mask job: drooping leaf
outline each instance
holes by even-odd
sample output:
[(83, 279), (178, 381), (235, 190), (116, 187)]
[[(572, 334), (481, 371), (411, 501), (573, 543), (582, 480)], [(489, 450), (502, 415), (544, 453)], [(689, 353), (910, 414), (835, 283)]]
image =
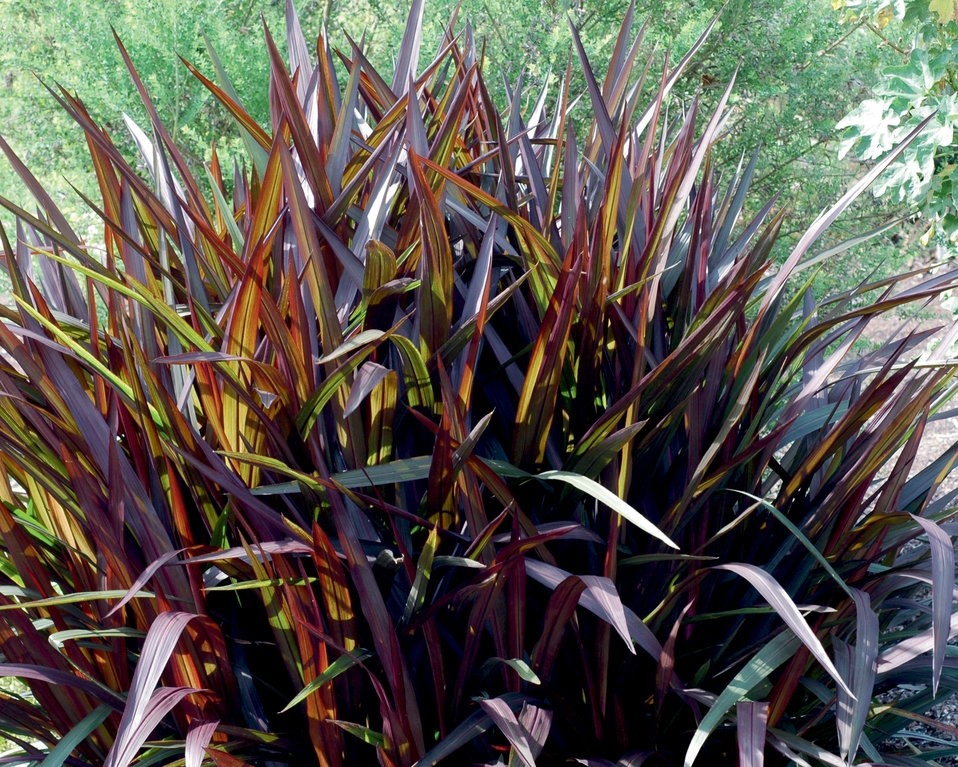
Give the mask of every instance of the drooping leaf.
[(854, 700), (854, 694), (827, 654), (821, 642), (812, 630), (787, 592), (767, 573), (755, 566), (741, 563), (714, 565), (714, 569), (728, 570), (739, 575), (749, 581), (814, 656), (842, 690)]

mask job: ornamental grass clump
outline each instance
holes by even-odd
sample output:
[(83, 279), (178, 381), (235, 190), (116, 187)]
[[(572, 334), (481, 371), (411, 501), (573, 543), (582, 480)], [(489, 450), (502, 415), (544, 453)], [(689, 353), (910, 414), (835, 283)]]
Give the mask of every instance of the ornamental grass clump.
[[(102, 248), (88, 246), (2, 139), (0, 146), (39, 204), (35, 214), (4, 201), (17, 230), (0, 232), (14, 304), (0, 311), (0, 673), (26, 683), (0, 692), (0, 728), (30, 763), (85, 765), (252, 765), (615, 764), (915, 764), (928, 757), (886, 752), (885, 739), (958, 686), (958, 666), (946, 642), (956, 629), (950, 497), (935, 494), (958, 454), (955, 444), (923, 470), (912, 470), (924, 428), (954, 390), (946, 337), (929, 353), (924, 331), (883, 343), (862, 357), (850, 353), (875, 317), (926, 302), (958, 283), (956, 270), (869, 283), (815, 306), (807, 289), (812, 244), (884, 166), (880, 164), (816, 221), (777, 268), (768, 257), (786, 213), (745, 203), (755, 161), (720, 179), (708, 153), (723, 131), (731, 85), (711, 114), (675, 105), (669, 93), (698, 47), (659, 74), (641, 64), (629, 10), (604, 80), (594, 74), (576, 37), (584, 96), (563, 84), (528, 101), (516, 83), (502, 112), (491, 101), (471, 32), (457, 33), (454, 18), (435, 58), (420, 62), (421, 2), (414, 2), (392, 74), (375, 71), (359, 45), (334, 52), (320, 35), (315, 61), (289, 6), (286, 63), (269, 34), (271, 125), (251, 119), (214, 54), (213, 74), (184, 63), (234, 119), (246, 149), (245, 160), (192, 169), (169, 137), (126, 49), (119, 48), (149, 114), (149, 125), (126, 123), (141, 156), (127, 160), (73, 94), (53, 93), (85, 133), (100, 195), (87, 203), (102, 222)], [(585, 131), (570, 115), (592, 115)]]

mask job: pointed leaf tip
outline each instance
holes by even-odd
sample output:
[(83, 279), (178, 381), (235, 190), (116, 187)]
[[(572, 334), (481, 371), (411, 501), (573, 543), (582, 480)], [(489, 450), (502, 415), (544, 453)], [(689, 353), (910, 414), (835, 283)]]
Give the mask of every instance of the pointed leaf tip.
[(658, 539), (673, 549), (679, 550), (679, 546), (670, 538), (636, 509), (599, 483), (587, 477), (573, 472), (556, 470), (544, 472), (538, 475), (538, 479), (561, 481), (571, 485), (584, 492), (605, 505), (640, 529)]

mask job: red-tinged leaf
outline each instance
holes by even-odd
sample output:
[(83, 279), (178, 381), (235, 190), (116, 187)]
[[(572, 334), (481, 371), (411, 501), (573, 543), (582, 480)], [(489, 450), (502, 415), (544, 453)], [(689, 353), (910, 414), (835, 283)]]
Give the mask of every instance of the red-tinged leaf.
[[(495, 197), (462, 177), (454, 171), (437, 164), (428, 158), (420, 157), (419, 160), (426, 169), (449, 182), (464, 193), (466, 197), (487, 208), (513, 226), (522, 249), (527, 268), (535, 267), (536, 271), (545, 270), (552, 279), (557, 279), (560, 265), (550, 242), (524, 217)], [(543, 275), (533, 273), (533, 278), (545, 280)], [(505, 251), (509, 252), (514, 249), (508, 246)], [(451, 199), (448, 204), (452, 205)]]
[(219, 724), (218, 720), (209, 722), (203, 722), (191, 727), (186, 736), (185, 751), (185, 767), (201, 767), (206, 751)]
[(211, 48), (206, 46), (218, 76), (223, 83), (222, 88), (204, 75), (186, 59), (180, 59), (193, 76), (202, 83), (233, 117), (236, 121), (248, 152), (260, 177), (265, 174), (267, 156), (272, 143), (270, 136), (249, 114), (240, 102), (239, 97), (217, 55)]
[(622, 417), (643, 393), (657, 384), (664, 384), (682, 370), (683, 380), (697, 364), (704, 371), (715, 347), (726, 337), (734, 315), (744, 303), (750, 286), (742, 286), (741, 290), (736, 290), (723, 297), (713, 311), (709, 322), (702, 322), (686, 335), (670, 354), (640, 379), (626, 392), (611, 405), (582, 438), (583, 442), (601, 440), (611, 434)]
[(675, 621), (663, 647), (656, 671), (656, 681), (655, 690), (657, 711), (661, 713), (663, 703), (674, 678), (676, 654), (676, 644), (681, 626), (682, 627), (684, 618), (693, 605), (690, 601), (683, 609)]
[[(297, 158), (302, 165), (306, 181), (312, 191), (318, 207), (323, 210), (327, 209), (332, 201), (333, 195), (323, 165), (324, 148), (318, 147), (301, 104), (298, 99), (292, 83), (285, 69), (281, 56), (269, 31), (263, 27), (271, 63), (271, 81), (276, 100), (276, 104), (286, 119), (297, 154)], [(288, 181), (298, 183), (299, 175), (294, 173), (290, 179), (287, 171)], [(281, 140), (277, 143), (285, 145)]]
[(558, 651), (567, 626), (573, 615), (582, 595), (586, 588), (586, 583), (576, 576), (568, 576), (554, 588), (545, 612), (545, 618), (542, 634), (532, 652), (532, 665), (537, 671), (539, 676), (548, 682), (558, 656)]
[[(383, 703), (382, 715), (391, 728), (392, 747), (400, 749), (405, 755), (402, 763), (411, 763), (420, 757), (425, 750), (419, 706), (400, 645), (395, 625), (384, 601), (361, 543), (361, 534), (340, 493), (329, 493), (328, 497), (332, 508), (332, 517), (339, 543), (345, 555), (354, 588), (363, 612), (378, 657), (387, 679), (392, 704), (387, 708)], [(321, 464), (319, 475), (324, 481), (329, 482), (329, 471)]]
[(616, 130), (609, 112), (608, 105), (596, 80), (594, 71), (589, 61), (577, 29), (569, 16), (569, 25), (573, 41), (579, 60), (581, 70), (585, 77), (593, 114), (602, 146), (607, 154), (611, 151), (616, 138)]
[(443, 104), (440, 108), (444, 108), (443, 121), (430, 149), (430, 158), (434, 163), (447, 168), (451, 163), (454, 153), (463, 141), (462, 132), (459, 127), (462, 123), (470, 118), (466, 108), (474, 102), (475, 94), (472, 85), (476, 70), (473, 68), (466, 71), (462, 79), (456, 82), (455, 89), (452, 93), (451, 102), (447, 105)]
[(768, 603), (809, 650), (840, 688), (854, 700), (854, 693), (835, 667), (818, 638), (809, 626), (791, 597), (772, 576), (755, 566), (742, 563), (715, 565), (713, 569), (727, 570), (741, 576), (754, 586)]
[(634, 20), (635, 10), (635, 2), (632, 0), (625, 12), (621, 23), (602, 89), (602, 93), (605, 100), (614, 106), (619, 104), (622, 95), (629, 82), (638, 49), (644, 37), (648, 22), (639, 30), (634, 41), (630, 42)]
[(460, 442), (462, 437), (461, 416), (459, 412), (459, 405), (451, 388), (451, 383), (440, 359), (438, 363), (438, 374), (443, 404), (442, 416), (439, 427), (434, 434), (434, 444), (431, 464), (428, 478), (426, 502), (430, 521), (444, 529), (453, 529), (457, 527), (458, 508), (455, 500), (456, 474), (454, 464), (454, 452), (456, 442)]
[(437, 197), (426, 176), (418, 157), (412, 152), (410, 159), (414, 187), (419, 198), (419, 212), (421, 232), (422, 253), (419, 263), (419, 278), (423, 284), (418, 293), (418, 310), (417, 319), (424, 356), (427, 360), (434, 355), (448, 338), (452, 327), (453, 263), (449, 238)]
[[(624, 607), (613, 582), (609, 579), (599, 576), (578, 576), (587, 585), (579, 600), (579, 604), (612, 626), (625, 642), (630, 652), (635, 652)], [(571, 576), (571, 574), (553, 565), (527, 558), (524, 563), (527, 574), (535, 580), (551, 589), (555, 589), (558, 585)]]
[(535, 767), (535, 758), (530, 747), (528, 734), (520, 724), (510, 706), (504, 701), (497, 698), (480, 700), (480, 705), (507, 739), (512, 747), (513, 751), (525, 767)]
[(533, 346), (516, 410), (514, 438), (512, 448), (513, 461), (518, 465), (539, 464), (544, 460), (556, 409), (555, 404), (558, 397), (576, 305), (579, 282), (578, 272), (580, 264), (570, 248), (555, 290), (549, 300), (549, 304)]
[(764, 767), (764, 752), (768, 719), (769, 703), (763, 702), (739, 701), (736, 705), (736, 712), (737, 724), (736, 729), (740, 767)]
[[(703, 134), (697, 141), (688, 161), (688, 166), (683, 168), (666, 191), (669, 196), (669, 203), (665, 214), (658, 218), (650, 240), (657, 247), (659, 241), (668, 242), (676, 225), (684, 214), (685, 203), (698, 179), (698, 173), (709, 155), (710, 148), (723, 125), (727, 117), (725, 109), (732, 92), (734, 77), (724, 92)], [(652, 271), (657, 273), (664, 262), (649, 261)], [(654, 276), (652, 282), (656, 282), (661, 278)]]
[(251, 767), (250, 763), (234, 756), (223, 750), (216, 748), (211, 748), (207, 750), (207, 755), (214, 763), (218, 767)]

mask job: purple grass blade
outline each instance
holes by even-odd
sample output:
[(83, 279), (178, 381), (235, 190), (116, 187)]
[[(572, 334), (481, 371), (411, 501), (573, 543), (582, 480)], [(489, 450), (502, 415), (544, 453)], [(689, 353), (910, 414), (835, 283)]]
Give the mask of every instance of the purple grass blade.
[(418, 65), (422, 36), (422, 28), (424, 8), (424, 0), (412, 0), (403, 37), (400, 45), (391, 88), (392, 92), (398, 96), (402, 96), (402, 89), (407, 87), (410, 80), (415, 78)]
[(194, 688), (182, 687), (172, 688), (165, 687), (157, 689), (145, 702), (141, 709), (141, 717), (124, 730), (122, 721), (116, 740), (104, 762), (104, 767), (128, 767), (134, 760), (138, 751), (163, 719), (183, 698), (200, 691)]
[(932, 568), (932, 617), (933, 621), (932, 672), (932, 684), (933, 694), (937, 696), (950, 631), (955, 571), (955, 554), (951, 539), (943, 529), (933, 521), (914, 515), (910, 515), (922, 528), (929, 539)]
[[(289, 541), (268, 541), (256, 543), (252, 550), (263, 559), (273, 554), (298, 554), (306, 556), (312, 554), (312, 547), (300, 541), (287, 540)], [(190, 557), (184, 560), (178, 564), (189, 564), (222, 561), (232, 559), (239, 559), (248, 562), (248, 550), (241, 546)]]
[(524, 704), (518, 716), (518, 720), (530, 739), (530, 748), (534, 757), (538, 757), (544, 748), (552, 724), (553, 714), (552, 710), (529, 704)]
[(305, 108), (308, 88), (313, 76), (314, 68), (296, 9), (292, 0), (286, 0), (286, 19), (287, 49), (291, 75), (296, 76), (298, 71), (297, 88), (297, 94), (300, 103)]
[(414, 82), (411, 77), (408, 86), (405, 126), (406, 130), (406, 139), (409, 148), (419, 156), (429, 156), (429, 145), (420, 104)]
[(529, 743), (528, 734), (520, 724), (509, 705), (501, 699), (495, 698), (480, 701), (480, 706), (489, 716), (510, 743), (514, 751), (513, 752), (526, 767), (535, 767), (535, 759)]
[(344, 408), (344, 417), (348, 417), (358, 409), (362, 403), (376, 387), (393, 371), (383, 366), (373, 362), (367, 361), (361, 365), (357, 371)]
[(354, 67), (350, 74), (342, 104), (333, 133), (330, 138), (328, 156), (326, 168), (333, 194), (338, 195), (342, 190), (343, 173), (349, 159), (349, 152), (356, 116), (360, 76), (360, 67)]
[[(856, 605), (856, 643), (853, 653), (849, 647), (843, 652), (839, 649), (843, 644), (837, 638), (833, 639), (837, 666), (849, 680), (856, 699), (852, 701), (840, 688), (838, 692), (838, 705), (836, 719), (842, 756), (851, 763), (858, 751), (873, 696), (879, 645), (879, 624), (877, 615), (872, 608), (869, 594), (858, 589), (850, 589)], [(839, 658), (850, 664), (847, 673), (838, 662)]]
[(841, 689), (854, 699), (854, 694), (828, 656), (821, 642), (807, 623), (793, 600), (776, 580), (770, 575), (756, 566), (742, 563), (733, 563), (722, 565), (717, 565), (713, 568), (731, 571), (749, 581), (783, 620), (801, 640)]
[(737, 738), (739, 758), (739, 767), (764, 767), (764, 751), (768, 718), (769, 704), (765, 702), (740, 701), (736, 704), (737, 726)]
[[(718, 14), (711, 21), (693, 45), (673, 69), (669, 71), (668, 75), (660, 89), (657, 99), (663, 101), (682, 75), (689, 64), (707, 40), (722, 15)], [(643, 132), (657, 110), (657, 101), (651, 104), (637, 121), (634, 130), (635, 134), (639, 135)]]
[(70, 672), (48, 667), (31, 664), (3, 663), (0, 666), (0, 678), (14, 678), (27, 679), (44, 682), (56, 686), (67, 686), (74, 687), (108, 704), (117, 709), (121, 708), (123, 704), (122, 698), (111, 691)]
[[(160, 719), (184, 697), (195, 691), (189, 688), (162, 688), (155, 697), (154, 691), (185, 626), (197, 616), (181, 612), (165, 612), (157, 617), (148, 631), (132, 681), (126, 706), (117, 730), (116, 739), (104, 763), (104, 767), (126, 767)], [(147, 729), (146, 725), (155, 720), (154, 724)], [(164, 712), (157, 718), (159, 711)]]
[(186, 736), (185, 759), (185, 767), (201, 767), (205, 754), (205, 750), (209, 745), (218, 726), (218, 721), (201, 723), (191, 728)]
[(594, 70), (589, 62), (578, 31), (570, 19), (569, 23), (574, 45), (580, 62), (581, 70), (586, 78), (586, 82), (596, 123), (604, 152), (608, 155), (615, 143), (617, 133), (601, 90), (595, 78)]
[[(903, 640), (882, 652), (878, 658), (877, 671), (878, 675), (886, 675), (919, 656), (932, 651), (934, 646), (934, 627)], [(950, 640), (958, 634), (958, 612), (950, 615), (950, 622), (947, 635)]]
[[(473, 740), (491, 727), (493, 723), (488, 712), (484, 710), (478, 710), (467, 717), (451, 732), (418, 761), (415, 767), (434, 767), (447, 757)], [(513, 693), (508, 693), (496, 699), (507, 704), (510, 710), (518, 709), (524, 704), (523, 696)]]
[[(580, 598), (579, 603), (588, 610), (611, 625), (623, 639), (631, 652), (635, 651), (625, 610), (613, 583), (610, 579), (598, 576), (579, 576), (586, 585), (586, 589)], [(553, 590), (571, 574), (553, 565), (527, 558), (525, 562), (526, 572), (530, 577)]]
[(145, 585), (156, 572), (171, 560), (184, 551), (184, 549), (178, 549), (165, 554), (150, 564), (134, 582), (125, 595), (106, 615), (107, 618), (111, 616), (124, 607)]

